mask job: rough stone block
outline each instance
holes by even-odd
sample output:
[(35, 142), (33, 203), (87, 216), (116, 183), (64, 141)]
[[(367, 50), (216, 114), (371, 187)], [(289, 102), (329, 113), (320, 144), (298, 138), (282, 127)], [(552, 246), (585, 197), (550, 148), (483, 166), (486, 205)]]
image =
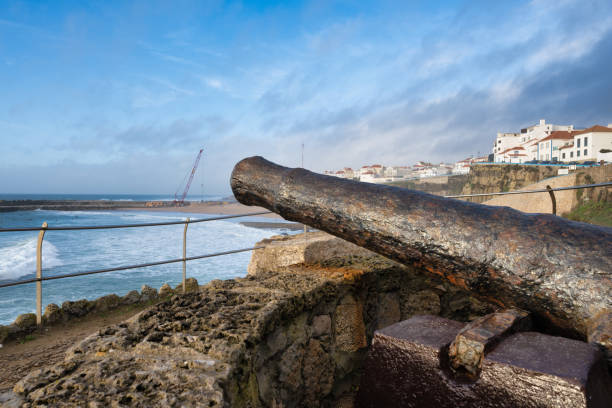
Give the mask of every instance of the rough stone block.
[(171, 288), (169, 284), (165, 283), (160, 287), (159, 292), (159, 296), (162, 298), (169, 297), (173, 295), (174, 294), (174, 290)]
[(457, 382), (450, 374), (448, 363), (447, 347), (463, 327), (462, 323), (434, 316), (417, 316), (376, 332), (367, 360), (356, 403), (356, 407), (459, 407), (506, 407), (510, 408), (535, 407), (545, 408), (554, 407), (608, 407), (612, 397), (612, 384), (603, 355), (594, 345), (574, 340), (531, 332), (517, 333), (503, 340), (485, 356), (479, 379), (474, 382)]
[(99, 298), (94, 301), (96, 310), (102, 312), (110, 310), (117, 307), (121, 304), (121, 299), (118, 295), (114, 294), (109, 294)]
[(416, 293), (408, 294), (401, 307), (402, 317), (407, 318), (416, 315), (435, 315), (439, 314), (441, 309), (440, 298), (433, 290), (423, 290)]
[(341, 351), (353, 352), (359, 350), (367, 345), (365, 326), (363, 318), (363, 305), (355, 300), (351, 295), (347, 295), (336, 308), (334, 315), (334, 336), (337, 349)]
[(199, 290), (199, 286), (198, 282), (195, 278), (191, 277), (192, 278), (187, 278), (185, 281), (185, 287), (186, 293), (191, 293), (200, 291)]
[(2, 344), (8, 337), (10, 332), (8, 327), (0, 325), (0, 344)]
[(320, 337), (325, 335), (329, 335), (331, 332), (331, 319), (329, 315), (318, 315), (313, 318), (312, 327), (313, 333), (313, 337)]
[(93, 307), (93, 303), (84, 299), (74, 301), (66, 301), (62, 303), (62, 311), (66, 314), (78, 317), (83, 316), (89, 312)]
[(297, 236), (283, 237), (274, 237), (257, 242), (257, 246), (265, 246), (264, 248), (253, 251), (251, 260), (247, 270), (249, 276), (264, 272), (277, 271), (292, 265), (315, 264), (332, 260), (353, 256), (373, 257), (377, 255), (370, 251), (351, 243), (323, 232), (315, 232)]
[(46, 306), (43, 316), (43, 319), (46, 324), (54, 324), (63, 320), (64, 316), (61, 308), (57, 304), (51, 303)]
[(378, 296), (377, 323), (376, 328), (378, 329), (383, 328), (398, 322), (401, 318), (399, 295), (394, 292), (389, 293), (384, 293)]
[(28, 313), (26, 314), (22, 314), (18, 316), (14, 322), (15, 325), (21, 329), (28, 329), (32, 328), (36, 326), (36, 314), (32, 313)]
[(157, 291), (153, 288), (147, 285), (142, 285), (141, 290), (141, 299), (144, 303), (145, 302), (156, 300), (159, 296)]
[(140, 294), (137, 290), (133, 290), (129, 292), (126, 295), (121, 298), (121, 303), (127, 305), (135, 304), (136, 303), (140, 302), (141, 298)]

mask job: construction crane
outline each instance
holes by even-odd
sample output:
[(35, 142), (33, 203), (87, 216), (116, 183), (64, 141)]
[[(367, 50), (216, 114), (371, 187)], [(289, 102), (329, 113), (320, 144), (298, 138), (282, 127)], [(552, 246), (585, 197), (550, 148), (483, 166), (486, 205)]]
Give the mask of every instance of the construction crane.
[[(188, 174), (188, 180), (182, 193), (180, 196), (178, 194), (183, 184), (179, 185), (179, 187), (175, 193), (174, 198), (175, 196), (174, 204), (177, 206), (184, 206), (184, 201), (188, 193), (190, 186), (192, 182), (202, 154), (204, 149), (200, 149), (193, 166), (191, 170)], [(187, 178), (187, 175), (183, 181)]]

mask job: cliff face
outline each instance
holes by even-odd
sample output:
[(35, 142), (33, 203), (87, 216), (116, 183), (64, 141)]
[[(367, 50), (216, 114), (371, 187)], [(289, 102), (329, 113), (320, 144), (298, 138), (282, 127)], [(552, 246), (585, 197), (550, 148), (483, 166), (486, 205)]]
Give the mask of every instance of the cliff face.
[[(576, 171), (576, 185), (590, 184), (606, 182), (612, 181), (612, 164), (607, 165), (587, 168)], [(603, 188), (596, 188), (580, 190), (576, 190), (576, 197), (579, 205), (591, 202), (607, 203), (612, 202), (612, 187), (607, 187)]]
[[(539, 166), (505, 165), (487, 165), (473, 166), (471, 170), (467, 181), (462, 190), (461, 194), (468, 194), (487, 193), (518, 190), (545, 179), (558, 176), (558, 166)], [(612, 180), (612, 165), (583, 168), (570, 172), (570, 175), (575, 175), (575, 181), (570, 185), (579, 185), (605, 182)], [(607, 202), (612, 200), (612, 188), (596, 188), (596, 189), (575, 190), (576, 199), (575, 206), (588, 202)], [(467, 200), (481, 203), (492, 198), (487, 196), (468, 198)]]
[[(558, 167), (552, 166), (538, 166), (506, 165), (483, 165), (473, 166), (470, 171), (467, 181), (462, 190), (461, 194), (471, 194), (501, 192), (516, 190), (544, 179), (557, 176)], [(473, 197), (466, 200), (481, 203), (489, 199), (491, 197)]]

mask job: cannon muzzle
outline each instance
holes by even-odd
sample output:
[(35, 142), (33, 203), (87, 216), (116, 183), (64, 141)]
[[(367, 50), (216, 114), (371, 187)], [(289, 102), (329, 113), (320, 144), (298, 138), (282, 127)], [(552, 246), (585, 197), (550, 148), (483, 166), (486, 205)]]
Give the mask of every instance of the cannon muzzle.
[(420, 268), (436, 274), (484, 299), (504, 307), (517, 307), (531, 312), (537, 321), (567, 336), (586, 339), (612, 351), (612, 229), (573, 221), (547, 214), (527, 214), (505, 207), (497, 207), (461, 201), (396, 187), (359, 182), (314, 173), (301, 168), (288, 168), (274, 164), (261, 157), (252, 157), (240, 161), (235, 167), (231, 176), (231, 186), (237, 200), (243, 204), (262, 206), (292, 221), (296, 221), (327, 232), (404, 264)]

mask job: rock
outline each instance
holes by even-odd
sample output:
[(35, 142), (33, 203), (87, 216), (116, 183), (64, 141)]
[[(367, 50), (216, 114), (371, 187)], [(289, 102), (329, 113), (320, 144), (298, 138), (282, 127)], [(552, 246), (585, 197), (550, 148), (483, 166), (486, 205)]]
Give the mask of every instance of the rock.
[(62, 310), (64, 314), (71, 315), (77, 317), (83, 316), (93, 309), (94, 303), (83, 299), (75, 301), (66, 301), (62, 303)]
[(8, 337), (10, 332), (9, 327), (0, 325), (0, 344), (2, 344)]
[(423, 290), (416, 293), (409, 294), (401, 306), (402, 318), (406, 319), (414, 315), (438, 315), (441, 309), (439, 296), (434, 291), (427, 289), (428, 290)]
[(377, 321), (376, 329), (380, 329), (386, 327), (401, 320), (399, 296), (396, 292), (391, 293), (384, 293), (378, 296)]
[(169, 284), (165, 283), (160, 287), (159, 292), (159, 297), (164, 298), (174, 295), (174, 291), (170, 286)]
[(334, 318), (334, 330), (336, 346), (340, 351), (354, 352), (366, 346), (367, 344), (363, 314), (363, 305), (355, 300), (352, 295), (346, 295), (341, 302), (336, 308)]
[(282, 350), (286, 347), (287, 343), (287, 337), (283, 329), (279, 328), (267, 338), (267, 345), (270, 350), (270, 355), (273, 355)]
[(293, 236), (277, 236), (257, 242), (256, 246), (264, 246), (264, 248), (253, 251), (251, 260), (247, 269), (248, 275), (255, 275), (262, 272), (276, 271), (287, 266), (306, 264), (312, 265), (352, 256), (373, 257), (377, 255), (370, 251), (351, 243), (323, 232), (316, 232)]
[(327, 335), (331, 333), (331, 319), (329, 315), (318, 315), (313, 318), (312, 328), (313, 332), (313, 337), (320, 337), (324, 335)]
[(280, 372), (279, 379), (283, 387), (288, 389), (291, 392), (295, 392), (299, 390), (302, 384), (302, 378), (301, 374), (302, 370), (302, 363), (304, 351), (303, 346), (296, 344), (292, 344), (282, 355), (279, 366)]
[(18, 316), (14, 322), (14, 323), (18, 328), (23, 329), (30, 329), (36, 327), (36, 314), (32, 313), (28, 313), (26, 314), (22, 314)]
[(141, 297), (138, 291), (137, 290), (133, 290), (131, 291), (121, 298), (121, 303), (125, 305), (129, 305), (137, 303), (141, 301)]
[(56, 304), (51, 303), (46, 306), (43, 316), (43, 319), (46, 324), (54, 324), (63, 320), (64, 316), (62, 309)]
[(191, 293), (200, 291), (199, 290), (199, 286), (198, 282), (195, 278), (191, 277), (192, 278), (187, 278), (185, 281), (185, 287), (186, 293)]
[(152, 301), (156, 300), (159, 296), (157, 291), (153, 288), (147, 285), (142, 285), (141, 290), (141, 301), (146, 302)]
[(111, 310), (117, 307), (121, 304), (121, 299), (118, 295), (114, 294), (103, 296), (99, 298), (94, 301), (94, 306), (96, 310), (101, 312)]
[(332, 390), (334, 379), (334, 364), (329, 354), (325, 352), (319, 341), (315, 339), (311, 339), (306, 348), (303, 361), (303, 377), (305, 392), (304, 406), (318, 407), (320, 400), (328, 395)]

